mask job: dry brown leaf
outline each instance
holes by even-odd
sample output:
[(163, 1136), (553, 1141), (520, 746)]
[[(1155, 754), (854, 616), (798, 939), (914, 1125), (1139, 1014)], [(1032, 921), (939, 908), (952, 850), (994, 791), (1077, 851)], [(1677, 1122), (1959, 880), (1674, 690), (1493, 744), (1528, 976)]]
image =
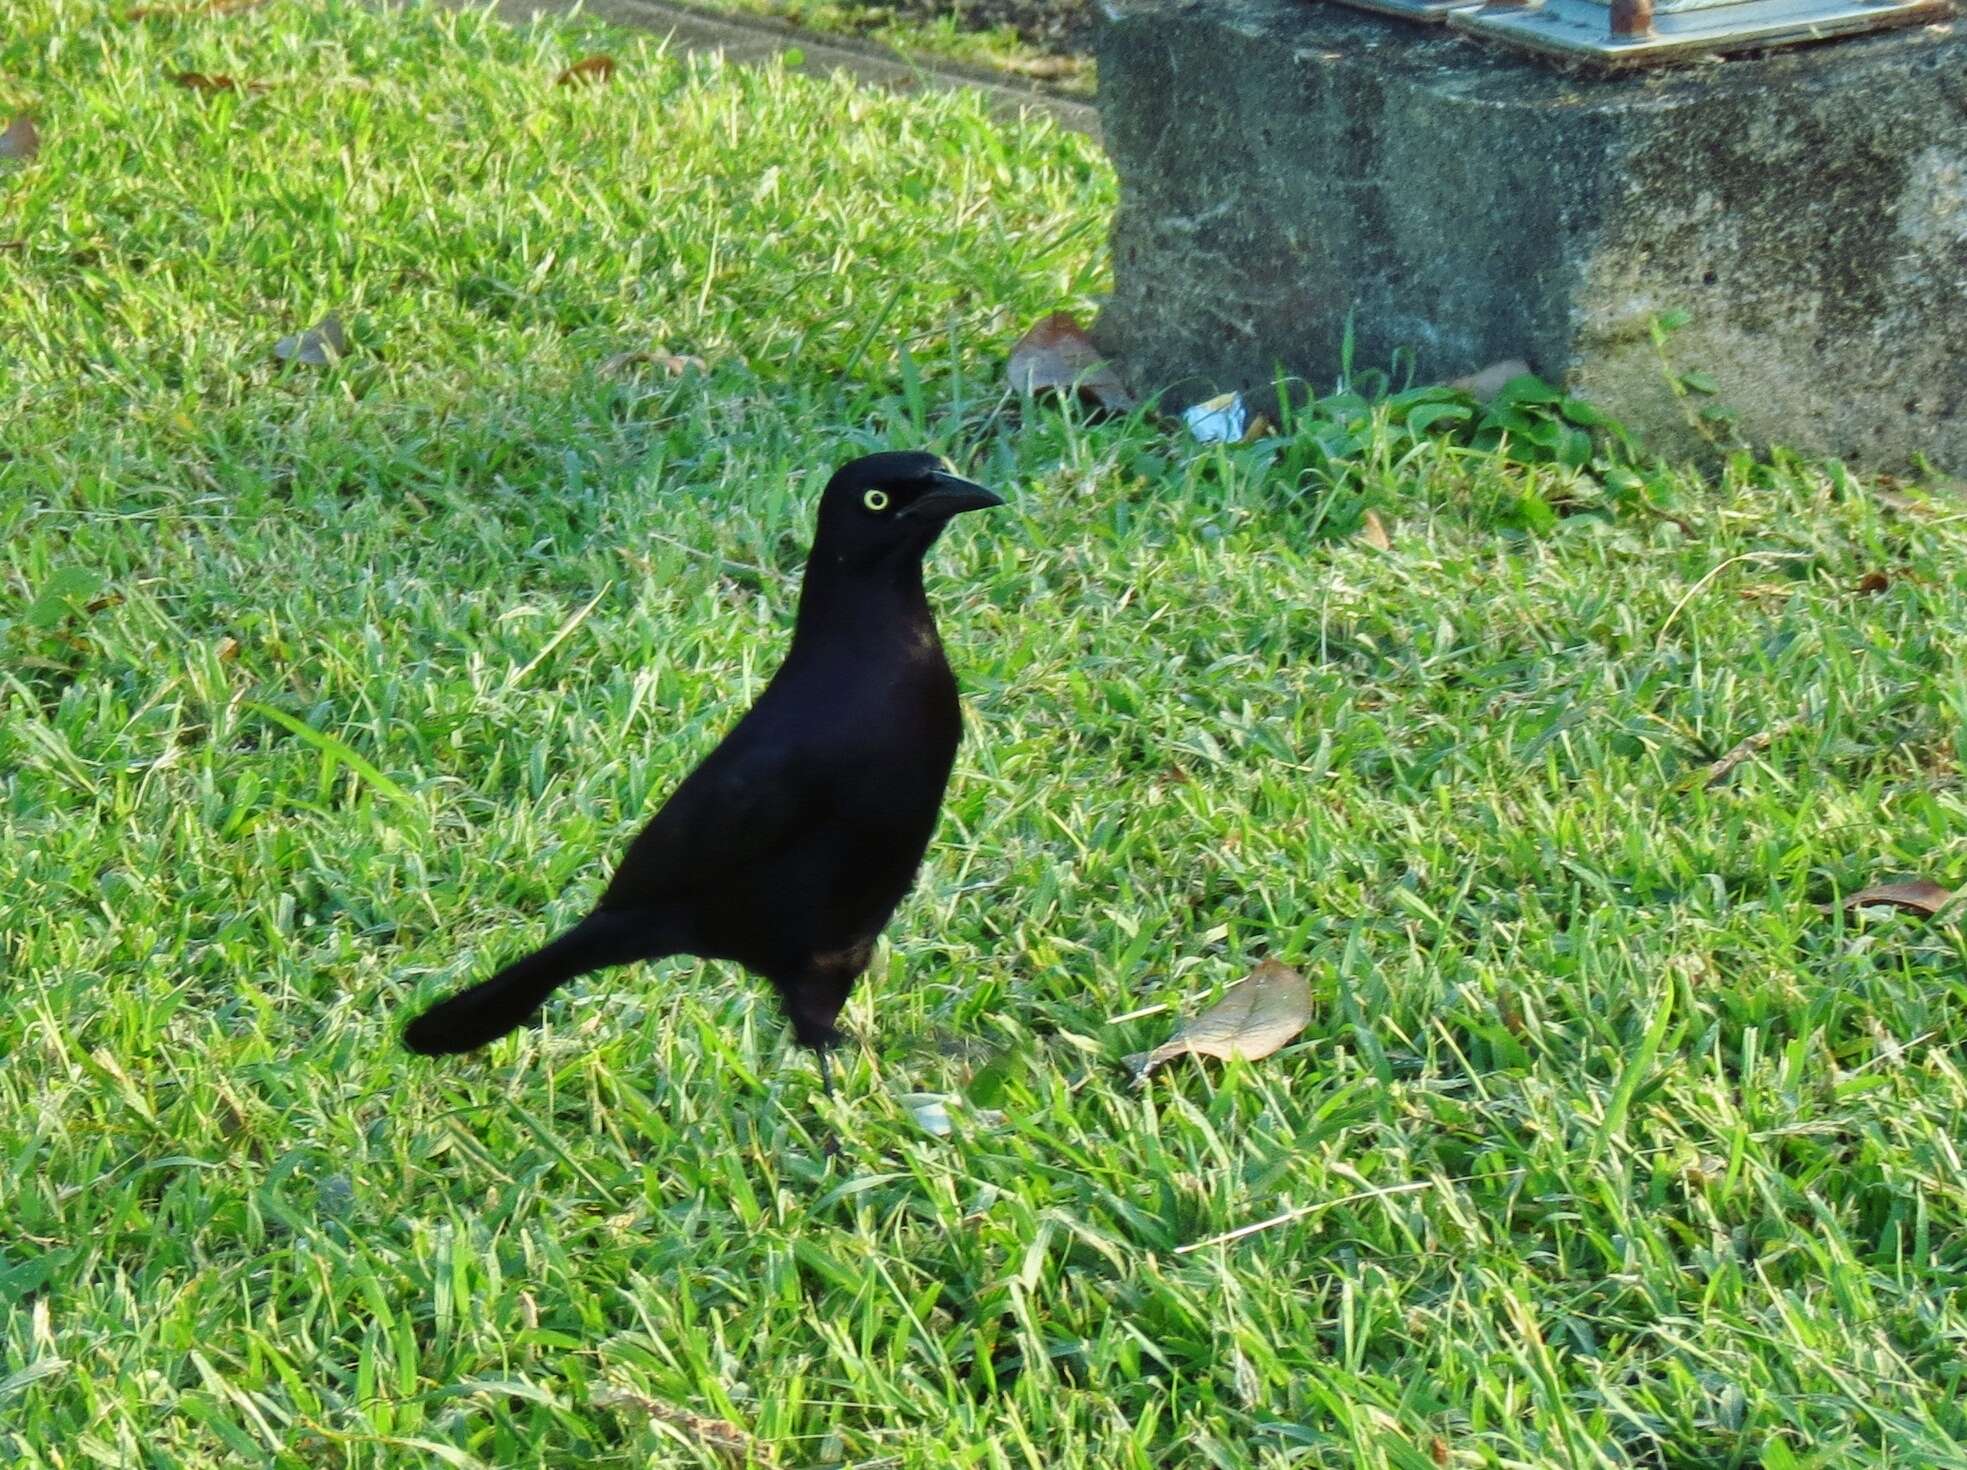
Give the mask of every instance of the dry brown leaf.
[(736, 1463), (772, 1464), (772, 1449), (735, 1425), (672, 1406), (634, 1391), (604, 1386), (593, 1391), (590, 1401), (597, 1407), (634, 1410), (675, 1429), (698, 1446), (709, 1449)]
[(1274, 1053), (1304, 1029), (1311, 1018), (1311, 994), (1304, 976), (1275, 958), (1266, 958), (1218, 1003), (1181, 1024), (1168, 1041), (1150, 1051), (1128, 1058), (1140, 1078), (1164, 1062), (1187, 1053), (1256, 1060)]
[(1886, 509), (1895, 513), (1923, 518), (1930, 518), (1948, 509), (1926, 494), (1908, 494), (1888, 489), (1874, 487), (1871, 492), (1872, 498)]
[(611, 77), (617, 69), (617, 63), (612, 57), (604, 54), (594, 54), (574, 63), (561, 72), (556, 79), (556, 85), (564, 86), (604, 81)]
[(1769, 599), (1787, 599), (1796, 595), (1798, 585), (1793, 582), (1753, 582), (1744, 584), (1737, 589), (1738, 600), (1752, 602)]
[(1392, 547), (1392, 540), (1380, 516), (1373, 509), (1368, 509), (1363, 512), (1360, 534), (1361, 540), (1381, 551), (1389, 551)]
[(1511, 381), (1532, 372), (1530, 365), (1522, 359), (1512, 358), (1497, 361), (1473, 373), (1452, 380), (1447, 386), (1470, 394), (1480, 402), (1485, 402), (1494, 396)]
[(1872, 595), (1882, 592), (1890, 586), (1890, 576), (1883, 571), (1875, 570), (1865, 575), (1857, 584), (1855, 590), (1862, 595)]
[(267, 84), (254, 82), (241, 82), (226, 74), (209, 74), (187, 71), (172, 74), (172, 80), (179, 85), (206, 95), (228, 92), (261, 93), (268, 90)]
[(1272, 425), (1267, 417), (1260, 413), (1253, 418), (1241, 439), (1239, 444), (1250, 444), (1275, 432)]
[(1020, 75), (1040, 80), (1062, 80), (1071, 78), (1083, 70), (1084, 62), (1072, 57), (1032, 56), (1028, 57), (1008, 57), (992, 63)]
[(277, 358), (317, 366), (328, 365), (348, 352), (349, 346), (344, 330), (337, 315), (329, 313), (316, 326), (298, 334), (281, 338), (274, 344), (273, 351)]
[(1068, 312), (1054, 312), (1033, 325), (1012, 348), (1006, 370), (1015, 391), (1033, 395), (1043, 392), (1071, 393), (1110, 411), (1125, 412), (1138, 403), (1109, 364), (1105, 363), (1087, 333)]
[(604, 361), (601, 367), (603, 373), (612, 376), (638, 366), (651, 366), (665, 376), (680, 376), (692, 369), (700, 373), (708, 373), (708, 364), (700, 357), (688, 354), (675, 354), (638, 350), (617, 354)]
[(32, 117), (26, 114), (13, 119), (0, 134), (0, 159), (29, 160), (37, 154), (40, 146), (40, 139), (38, 129)]
[(1843, 907), (1848, 910), (1870, 906), (1889, 906), (1931, 917), (1939, 913), (1949, 905), (1956, 896), (1955, 892), (1929, 880), (1915, 879), (1905, 881), (1872, 885), (1844, 899)]
[(1797, 716), (1782, 721), (1772, 727), (1749, 735), (1712, 763), (1704, 772), (1703, 783), (1707, 789), (1713, 789), (1723, 783), (1740, 765), (1769, 748), (1774, 742), (1786, 736), (1804, 723), (1805, 716)]

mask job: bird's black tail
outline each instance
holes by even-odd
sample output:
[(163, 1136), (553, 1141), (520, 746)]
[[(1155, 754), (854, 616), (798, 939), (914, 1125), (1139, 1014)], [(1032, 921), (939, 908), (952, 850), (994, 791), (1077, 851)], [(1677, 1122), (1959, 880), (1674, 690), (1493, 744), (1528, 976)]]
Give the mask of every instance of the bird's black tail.
[(529, 1019), (554, 989), (571, 979), (594, 970), (639, 959), (657, 957), (660, 951), (646, 942), (637, 942), (639, 927), (626, 915), (604, 911), (591, 914), (575, 927), (486, 980), (434, 1005), (412, 1021), (402, 1035), (408, 1049), (424, 1055), (445, 1055), (471, 1051), (511, 1031)]

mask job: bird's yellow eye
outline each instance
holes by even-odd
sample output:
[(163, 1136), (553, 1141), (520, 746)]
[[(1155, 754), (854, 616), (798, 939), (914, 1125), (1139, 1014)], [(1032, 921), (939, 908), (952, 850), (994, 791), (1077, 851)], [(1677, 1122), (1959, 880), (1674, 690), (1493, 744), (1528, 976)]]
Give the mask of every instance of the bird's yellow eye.
[(864, 506), (871, 512), (881, 512), (886, 510), (890, 503), (890, 496), (884, 491), (878, 488), (866, 490), (863, 499)]

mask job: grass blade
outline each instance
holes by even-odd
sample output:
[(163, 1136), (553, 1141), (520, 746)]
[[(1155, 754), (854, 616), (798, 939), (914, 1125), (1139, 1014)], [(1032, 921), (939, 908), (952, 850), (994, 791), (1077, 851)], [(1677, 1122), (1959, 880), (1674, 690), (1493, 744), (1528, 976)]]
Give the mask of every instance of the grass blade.
[(605, 584), (590, 601), (564, 621), (553, 635), (534, 657), (510, 676), (505, 685), (507, 690), (515, 689), (542, 663), (554, 653), (588, 617), (611, 588), (612, 582)]
[(1665, 1036), (1672, 1016), (1674, 985), (1669, 975), (1652, 1019), (1649, 1023), (1638, 1050), (1621, 1073), (1594, 1144), (1594, 1154), (1601, 1154), (1612, 1138), (1622, 1132), (1632, 1099), (1638, 1087), (1651, 1070)]
[(414, 799), (408, 792), (344, 742), (274, 707), (255, 701), (245, 701), (244, 707), (285, 729), (327, 756), (342, 763), (389, 799), (407, 807), (415, 807)]

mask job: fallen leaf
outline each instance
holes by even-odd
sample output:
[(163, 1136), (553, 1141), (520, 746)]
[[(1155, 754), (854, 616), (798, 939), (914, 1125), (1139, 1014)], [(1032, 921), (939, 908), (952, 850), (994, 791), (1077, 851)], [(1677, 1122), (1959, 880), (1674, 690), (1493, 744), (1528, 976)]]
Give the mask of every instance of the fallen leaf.
[(1721, 784), (1739, 766), (1800, 726), (1806, 717), (1796, 716), (1782, 721), (1767, 729), (1753, 733), (1738, 743), (1708, 767), (1704, 776), (1704, 787), (1711, 789)]
[(1015, 391), (1032, 395), (1043, 392), (1072, 393), (1109, 411), (1126, 412), (1138, 403), (1109, 364), (1104, 362), (1087, 333), (1068, 312), (1054, 312), (1033, 325), (1012, 348), (1006, 370)]
[(1890, 576), (1882, 571), (1874, 570), (1863, 577), (1857, 584), (1855, 590), (1862, 595), (1872, 595), (1885, 591), (1890, 584)]
[(1956, 896), (1955, 892), (1929, 880), (1916, 879), (1870, 886), (1842, 900), (1845, 910), (1871, 906), (1888, 906), (1928, 916), (1936, 915), (1948, 906)]
[(1360, 534), (1360, 539), (1378, 550), (1389, 551), (1392, 547), (1392, 540), (1382, 520), (1376, 511), (1369, 508), (1363, 512)]
[(1128, 1058), (1140, 1078), (1166, 1061), (1186, 1053), (1254, 1060), (1270, 1055), (1296, 1036), (1311, 1020), (1311, 990), (1301, 974), (1274, 958), (1266, 958), (1218, 1003), (1180, 1025), (1168, 1041), (1150, 1051)]
[(630, 368), (643, 365), (652, 366), (665, 376), (680, 376), (691, 370), (707, 374), (709, 365), (701, 357), (687, 354), (675, 354), (636, 350), (615, 355), (602, 362), (601, 371), (610, 376), (619, 374)]
[(330, 312), (316, 326), (298, 334), (281, 338), (274, 345), (273, 352), (278, 359), (319, 366), (328, 365), (348, 352), (348, 343), (338, 316)]
[(39, 130), (31, 116), (23, 115), (13, 119), (0, 134), (0, 159), (29, 160), (37, 154), (40, 146)]
[(708, 1449), (739, 1463), (772, 1464), (772, 1450), (736, 1425), (672, 1406), (634, 1391), (603, 1386), (592, 1392), (591, 1403), (597, 1407), (619, 1410), (631, 1409), (678, 1431), (686, 1440), (699, 1447)]
[(1239, 441), (1240, 444), (1250, 444), (1273, 433), (1273, 427), (1268, 418), (1259, 412), (1251, 422), (1247, 430)]
[(1874, 487), (1871, 492), (1873, 499), (1886, 509), (1896, 513), (1921, 517), (1930, 517), (1944, 512), (1951, 513), (1951, 508), (1942, 505), (1926, 493), (1910, 494)]
[(1530, 365), (1522, 359), (1512, 358), (1497, 361), (1477, 371), (1450, 381), (1448, 387), (1469, 393), (1480, 402), (1485, 402), (1493, 397), (1512, 380), (1532, 373)]
[(1041, 56), (1019, 57), (1013, 56), (992, 63), (1016, 74), (1044, 81), (1067, 80), (1080, 74), (1085, 68), (1085, 62), (1081, 58), (1065, 56)]
[(208, 74), (187, 71), (172, 74), (172, 80), (181, 86), (208, 95), (224, 92), (262, 93), (269, 89), (267, 84), (252, 82), (241, 82), (226, 74)]
[(594, 54), (574, 63), (561, 72), (556, 79), (556, 85), (563, 86), (598, 82), (611, 78), (617, 68), (616, 60), (606, 54)]

